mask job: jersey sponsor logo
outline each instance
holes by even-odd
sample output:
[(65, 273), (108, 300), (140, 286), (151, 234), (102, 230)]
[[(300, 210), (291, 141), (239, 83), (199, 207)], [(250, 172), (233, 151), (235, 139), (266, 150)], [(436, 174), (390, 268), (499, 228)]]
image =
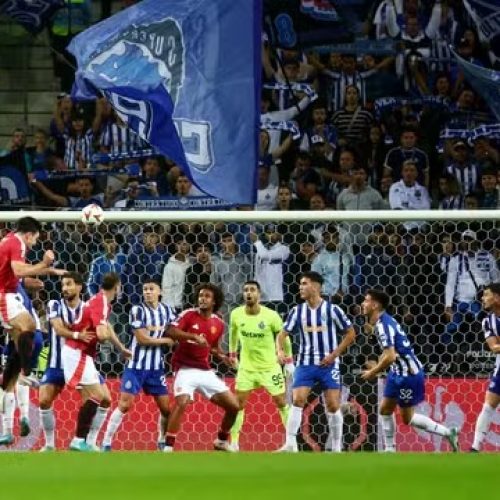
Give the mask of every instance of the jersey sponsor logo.
[(263, 333), (259, 333), (246, 331), (243, 330), (241, 333), (241, 336), (249, 338), (264, 338), (264, 334)]

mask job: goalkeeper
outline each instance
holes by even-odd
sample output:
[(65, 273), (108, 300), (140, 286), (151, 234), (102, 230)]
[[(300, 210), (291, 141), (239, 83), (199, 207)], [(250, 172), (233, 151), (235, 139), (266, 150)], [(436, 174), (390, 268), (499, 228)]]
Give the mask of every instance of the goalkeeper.
[[(289, 408), (286, 398), (286, 387), (285, 378), (292, 377), (294, 369), (291, 346), (289, 338), (287, 340), (286, 349), (287, 359), (283, 370), (278, 361), (275, 348), (275, 336), (281, 332), (283, 324), (279, 314), (273, 310), (260, 304), (261, 293), (259, 283), (255, 281), (247, 281), (243, 286), (243, 296), (244, 304), (232, 310), (230, 317), (229, 351), (232, 364), (237, 370), (235, 388), (240, 407), (239, 413), (231, 430), (231, 439), (233, 451), (239, 451), (239, 437), (244, 418), (245, 407), (252, 391), (261, 387), (265, 388), (271, 396), (277, 407), (284, 426), (286, 425)], [(239, 348), (239, 362), (238, 359), (238, 346)]]

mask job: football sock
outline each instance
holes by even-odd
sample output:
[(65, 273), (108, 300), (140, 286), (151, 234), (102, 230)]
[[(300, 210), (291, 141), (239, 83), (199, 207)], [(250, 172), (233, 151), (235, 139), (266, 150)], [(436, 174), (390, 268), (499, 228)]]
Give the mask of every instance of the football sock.
[(104, 408), (99, 406), (95, 415), (92, 421), (89, 432), (86, 439), (87, 444), (94, 446), (96, 445), (98, 436), (104, 422), (106, 418), (108, 412), (108, 408)]
[(296, 444), (296, 437), (300, 427), (302, 419), (303, 408), (292, 405), (290, 410), (286, 428), (286, 444)]
[(14, 393), (10, 392), (6, 392), (4, 396), (4, 403), (3, 426), (3, 435), (9, 434), (13, 434), (14, 415), (16, 406), (16, 401)]
[(286, 428), (287, 423), (289, 414), (290, 412), (290, 405), (286, 405), (285, 407), (279, 408), (278, 409), (280, 416), (282, 422), (284, 427)]
[(92, 421), (96, 413), (99, 406), (100, 402), (93, 399), (88, 399), (81, 407), (78, 414), (76, 433), (76, 437), (82, 439), (86, 439), (89, 432)]
[(29, 386), (22, 385), (18, 383), (16, 386), (17, 403), (20, 411), (21, 418), (29, 419), (30, 393), (30, 389)]
[(17, 347), (19, 355), (20, 364), (22, 371), (25, 376), (30, 376), (32, 369), (32, 362), (33, 340), (33, 332), (22, 332), (19, 337), (17, 343)]
[(110, 417), (105, 433), (102, 444), (105, 446), (111, 446), (113, 438), (123, 419), (125, 414), (121, 412), (119, 408), (115, 408)]
[(446, 427), (442, 425), (437, 423), (430, 418), (426, 416), (419, 414), (415, 413), (410, 421), (410, 425), (417, 428), (421, 429), (433, 434), (437, 434), (443, 436), (447, 436), (450, 434), (450, 430)]
[(489, 405), (488, 403), (484, 403), (483, 407), (477, 419), (475, 428), (474, 437), (472, 448), (479, 451), (481, 447), (483, 441), (488, 431), (491, 421), (492, 420), (496, 410)]
[(395, 418), (393, 414), (389, 415), (380, 415), (382, 425), (384, 440), (384, 444), (386, 449), (395, 449)]
[(55, 447), (55, 419), (53, 409), (49, 408), (50, 409), (40, 409), (39, 411), (40, 419), (45, 438), (45, 445), (49, 447)]
[(239, 437), (244, 420), (244, 416), (245, 412), (244, 410), (240, 410), (237, 415), (235, 422), (232, 427), (230, 432), (231, 436), (231, 442), (234, 443), (238, 443), (239, 441)]
[(340, 409), (333, 413), (329, 412), (327, 413), (330, 430), (332, 437), (332, 451), (336, 452), (340, 452), (342, 449), (343, 425), (343, 416)]

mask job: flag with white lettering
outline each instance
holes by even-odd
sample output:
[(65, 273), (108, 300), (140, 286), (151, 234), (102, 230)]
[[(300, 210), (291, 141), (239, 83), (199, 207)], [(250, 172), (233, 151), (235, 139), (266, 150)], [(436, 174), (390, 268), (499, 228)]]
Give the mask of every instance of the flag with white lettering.
[(145, 0), (80, 33), (69, 45), (78, 62), (76, 93), (81, 96), (95, 95), (99, 90), (106, 95), (121, 118), (146, 141), (178, 164), (198, 187), (208, 194), (236, 204), (254, 204), (256, 193), (256, 167), (258, 163), (258, 136), (260, 113), (260, 53), (261, 19), (260, 0), (171, 0), (163, 2)]

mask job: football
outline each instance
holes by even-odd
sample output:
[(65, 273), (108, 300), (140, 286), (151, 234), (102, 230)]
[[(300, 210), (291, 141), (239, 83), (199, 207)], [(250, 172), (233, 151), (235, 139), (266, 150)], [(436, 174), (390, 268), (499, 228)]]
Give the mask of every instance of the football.
[(85, 224), (96, 225), (101, 224), (104, 220), (104, 211), (99, 205), (95, 204), (89, 204), (82, 209), (81, 214), (81, 219)]

